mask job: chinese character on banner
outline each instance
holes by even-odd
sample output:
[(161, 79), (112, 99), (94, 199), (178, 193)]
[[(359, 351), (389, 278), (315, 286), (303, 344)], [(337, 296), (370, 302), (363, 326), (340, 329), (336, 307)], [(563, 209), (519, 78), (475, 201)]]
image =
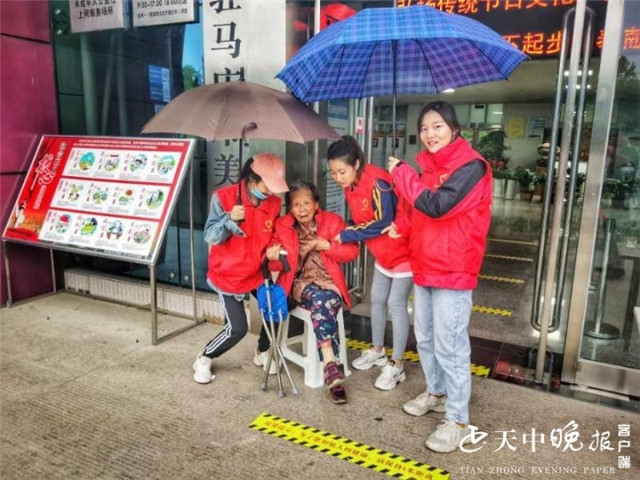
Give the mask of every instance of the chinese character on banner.
[(637, 27), (633, 27), (625, 29), (624, 34), (624, 39), (623, 50), (636, 50), (640, 49), (640, 29)]
[(224, 68), (224, 72), (214, 72), (213, 77), (214, 83), (225, 83), (233, 81), (245, 81), (244, 68), (240, 68), (239, 70), (233, 73), (228, 68)]
[(214, 158), (214, 176), (216, 180), (215, 187), (217, 187), (231, 183), (237, 183), (240, 176), (240, 161), (238, 157), (233, 154), (225, 155), (224, 153), (220, 153), (218, 158)]
[(208, 2), (209, 6), (215, 13), (219, 13), (223, 11), (242, 9), (241, 5), (236, 5), (236, 0), (213, 0)]
[(229, 55), (233, 58), (237, 58), (240, 52), (241, 39), (236, 38), (236, 22), (231, 22), (226, 24), (219, 24), (213, 25), (216, 31), (216, 45), (224, 45), (209, 48), (212, 50), (230, 50)]

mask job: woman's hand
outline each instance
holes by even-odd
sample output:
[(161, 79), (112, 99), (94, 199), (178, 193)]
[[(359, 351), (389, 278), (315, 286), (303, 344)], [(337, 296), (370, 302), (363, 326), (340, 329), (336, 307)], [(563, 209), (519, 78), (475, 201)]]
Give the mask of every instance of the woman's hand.
[(330, 241), (324, 238), (320, 237), (317, 237), (315, 241), (314, 246), (314, 250), (319, 251), (325, 251), (330, 249), (331, 243)]
[(281, 245), (278, 244), (267, 248), (266, 252), (266, 256), (268, 260), (272, 261), (276, 261), (279, 260), (279, 257), (281, 249)]
[(229, 213), (229, 216), (232, 220), (236, 222), (241, 221), (245, 219), (245, 207), (242, 205), (234, 205), (232, 209)]
[(381, 233), (387, 233), (390, 238), (395, 239), (401, 238), (402, 236), (397, 230), (396, 224), (392, 223), (392, 224), (384, 229), (383, 229)]
[(333, 241), (337, 242), (338, 243), (343, 243), (341, 242), (340, 233), (338, 233), (338, 235), (337, 233), (333, 239)]
[(395, 157), (390, 156), (389, 158), (388, 156), (388, 169), (389, 173), (392, 173), (393, 170), (398, 164), (403, 162), (404, 161)]

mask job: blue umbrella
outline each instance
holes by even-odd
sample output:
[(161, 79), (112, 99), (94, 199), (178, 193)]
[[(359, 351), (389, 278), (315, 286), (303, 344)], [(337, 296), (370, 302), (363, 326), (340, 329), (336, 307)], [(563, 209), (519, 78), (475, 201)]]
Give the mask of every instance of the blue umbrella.
[(277, 75), (289, 88), (294, 95), (305, 102), (334, 99), (362, 98), (372, 96), (386, 96), (399, 94), (435, 94), (447, 89), (504, 79), (527, 57), (490, 28), (468, 17), (446, 13), (432, 7), (417, 5), (404, 8), (372, 8), (362, 10), (355, 15), (332, 25), (308, 41)]

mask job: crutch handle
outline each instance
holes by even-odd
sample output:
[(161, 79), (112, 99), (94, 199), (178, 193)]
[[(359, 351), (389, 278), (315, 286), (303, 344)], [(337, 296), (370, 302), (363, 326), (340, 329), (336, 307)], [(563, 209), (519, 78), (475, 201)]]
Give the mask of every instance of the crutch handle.
[[(288, 272), (291, 270), (290, 265), (287, 259), (286, 255), (286, 251), (282, 250), (279, 256), (279, 261), (282, 263), (284, 272)], [(263, 277), (266, 281), (270, 276), (268, 267), (269, 259), (265, 257), (263, 261), (261, 266)]]

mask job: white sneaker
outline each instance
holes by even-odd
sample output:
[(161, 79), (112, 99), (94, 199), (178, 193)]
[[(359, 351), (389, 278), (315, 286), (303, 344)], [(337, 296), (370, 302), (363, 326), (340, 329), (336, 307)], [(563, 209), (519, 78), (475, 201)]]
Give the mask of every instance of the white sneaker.
[(364, 351), (360, 356), (353, 360), (352, 365), (354, 369), (361, 370), (367, 370), (371, 369), (375, 365), (380, 366), (384, 366), (388, 364), (388, 358), (386, 357), (386, 353), (384, 349), (379, 352), (372, 348), (371, 349)]
[(393, 359), (389, 364), (383, 367), (381, 373), (376, 380), (375, 385), (376, 388), (387, 391), (395, 388), (397, 384), (406, 380), (406, 375), (403, 367), (396, 367)]
[(202, 353), (199, 353), (193, 365), (194, 374), (193, 377), (194, 381), (201, 384), (206, 384), (211, 382), (216, 376), (211, 373), (212, 363), (212, 359), (203, 355)]
[(448, 453), (453, 451), (463, 445), (471, 442), (471, 430), (468, 426), (462, 427), (455, 422), (450, 420), (444, 420), (428, 438), (425, 443), (426, 447), (436, 452), (443, 453)]
[[(253, 362), (256, 366), (264, 367), (263, 368), (264, 371), (269, 357), (270, 350), (262, 352), (258, 352), (257, 349), (254, 355)], [(269, 375), (276, 375), (276, 363), (272, 359), (269, 371)]]
[(425, 392), (416, 397), (416, 398), (407, 402), (403, 406), (403, 410), (410, 415), (419, 416), (426, 414), (430, 411), (441, 412), (445, 412), (445, 396), (438, 397)]

